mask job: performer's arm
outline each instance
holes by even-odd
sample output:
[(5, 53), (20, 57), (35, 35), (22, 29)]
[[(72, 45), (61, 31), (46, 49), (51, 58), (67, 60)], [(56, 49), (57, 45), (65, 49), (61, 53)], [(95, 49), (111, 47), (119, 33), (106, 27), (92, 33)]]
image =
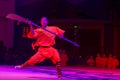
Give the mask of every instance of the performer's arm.
[(32, 25), (30, 23), (30, 32), (33, 36), (35, 33)]
[(63, 38), (64, 36), (64, 34), (59, 34), (59, 38)]
[(58, 34), (59, 38), (63, 38), (64, 37), (64, 33), (65, 31), (57, 27), (56, 27)]
[(28, 23), (30, 26), (30, 31), (27, 36), (29, 37), (27, 38), (35, 38), (35, 33), (31, 22), (28, 22)]

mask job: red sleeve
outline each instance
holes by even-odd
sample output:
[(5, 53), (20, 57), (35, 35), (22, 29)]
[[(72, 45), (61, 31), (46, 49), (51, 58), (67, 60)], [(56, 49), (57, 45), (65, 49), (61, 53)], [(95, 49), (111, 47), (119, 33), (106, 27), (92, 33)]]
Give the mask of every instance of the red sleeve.
[(57, 27), (56, 26), (57, 34), (60, 35), (64, 34), (65, 31)]
[(27, 35), (27, 37), (30, 38), (37, 38), (38, 34), (38, 31), (36, 30), (34, 30), (34, 34), (35, 32), (34, 36), (30, 31)]

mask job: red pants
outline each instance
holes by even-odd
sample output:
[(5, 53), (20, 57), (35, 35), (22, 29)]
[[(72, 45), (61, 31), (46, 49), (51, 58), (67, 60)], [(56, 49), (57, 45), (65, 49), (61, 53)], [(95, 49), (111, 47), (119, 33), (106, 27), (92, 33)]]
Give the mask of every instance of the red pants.
[(47, 58), (51, 59), (54, 64), (57, 64), (55, 63), (60, 61), (60, 59), (59, 54), (57, 50), (55, 48), (51, 47), (47, 48), (41, 48), (43, 47), (39, 48), (37, 53), (36, 53), (27, 61), (23, 64), (21, 65), (24, 67), (28, 65), (33, 66), (37, 63), (39, 63), (43, 61)]

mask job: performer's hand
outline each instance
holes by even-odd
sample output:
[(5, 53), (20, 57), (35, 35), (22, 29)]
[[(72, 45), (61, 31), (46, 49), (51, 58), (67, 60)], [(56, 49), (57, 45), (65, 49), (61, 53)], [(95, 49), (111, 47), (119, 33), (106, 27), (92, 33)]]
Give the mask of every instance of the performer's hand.
[(59, 38), (63, 38), (64, 36), (64, 34), (60, 35), (59, 34)]
[(35, 50), (35, 46), (33, 42), (32, 45), (32, 49)]

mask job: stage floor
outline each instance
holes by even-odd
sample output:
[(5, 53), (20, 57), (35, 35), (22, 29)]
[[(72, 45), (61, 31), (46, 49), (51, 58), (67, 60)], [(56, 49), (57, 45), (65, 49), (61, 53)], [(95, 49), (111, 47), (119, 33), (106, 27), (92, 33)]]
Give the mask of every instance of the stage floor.
[[(0, 80), (57, 80), (56, 70), (54, 66), (41, 66), (27, 67), (23, 69), (19, 69), (19, 70), (14, 69), (14, 66), (8, 66), (4, 65), (6, 66), (1, 65), (0, 68)], [(120, 80), (120, 69), (100, 69), (96, 68), (84, 67), (63, 67), (62, 70), (62, 80)]]

